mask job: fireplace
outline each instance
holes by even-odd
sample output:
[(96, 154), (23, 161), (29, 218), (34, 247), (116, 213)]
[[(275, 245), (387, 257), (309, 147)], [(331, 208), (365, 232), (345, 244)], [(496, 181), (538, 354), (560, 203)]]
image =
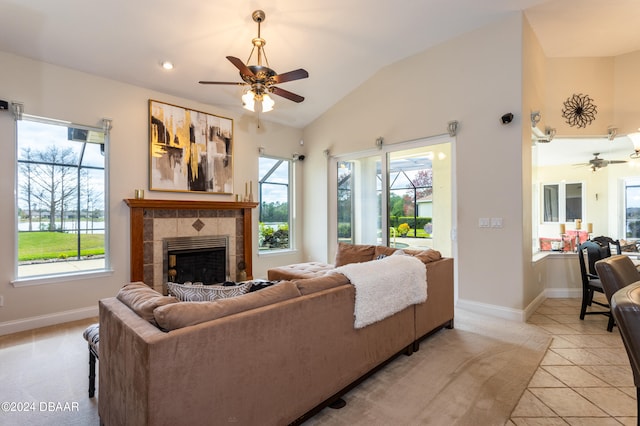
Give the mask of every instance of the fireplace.
[(134, 199), (124, 199), (130, 209), (131, 255), (131, 281), (141, 281), (161, 292), (166, 292), (166, 285), (168, 278), (168, 256), (164, 249), (164, 240), (183, 237), (228, 237), (226, 255), (225, 271), (222, 275), (218, 272), (215, 279), (230, 277), (234, 281), (241, 275), (247, 279), (252, 279), (252, 223), (251, 212), (258, 204), (253, 202)]
[(231, 280), (230, 274), (228, 249), (229, 243), (229, 236), (214, 236), (203, 236), (168, 238), (163, 239), (164, 267), (163, 282), (216, 284)]

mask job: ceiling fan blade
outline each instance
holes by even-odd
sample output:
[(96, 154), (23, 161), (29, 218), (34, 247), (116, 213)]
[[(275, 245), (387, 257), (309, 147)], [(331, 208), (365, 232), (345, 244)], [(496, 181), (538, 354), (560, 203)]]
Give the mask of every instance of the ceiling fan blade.
[(243, 61), (238, 58), (231, 56), (227, 56), (226, 58), (235, 66), (239, 69), (241, 74), (250, 76), (255, 77), (254, 73), (243, 63)]
[(228, 82), (208, 81), (199, 81), (200, 84), (206, 84), (225, 85), (238, 85), (243, 86), (241, 85), (246, 85), (246, 83), (236, 82)]
[(302, 102), (305, 98), (301, 96), (283, 89), (273, 86), (269, 90), (274, 94), (285, 98), (298, 103)]
[(608, 163), (611, 164), (620, 164), (627, 163), (627, 161), (625, 160), (609, 160)]
[(307, 71), (303, 69), (298, 69), (292, 71), (277, 75), (273, 76), (274, 84), (277, 84), (295, 80), (306, 78), (308, 78), (309, 75)]

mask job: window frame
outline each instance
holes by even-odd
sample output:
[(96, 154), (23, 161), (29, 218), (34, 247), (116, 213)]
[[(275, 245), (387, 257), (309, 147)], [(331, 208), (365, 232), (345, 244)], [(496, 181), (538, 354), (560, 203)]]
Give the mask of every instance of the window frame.
[[(14, 123), (15, 146), (14, 171), (14, 256), (13, 261), (14, 267), (12, 283), (14, 287), (18, 287), (47, 284), (92, 278), (111, 275), (113, 271), (111, 269), (109, 237), (110, 233), (109, 206), (109, 144), (111, 124), (111, 119), (102, 119), (103, 127), (83, 125), (61, 120), (24, 114), (17, 114)], [(47, 271), (41, 274), (27, 275), (19, 275), (19, 231), (20, 193), (21, 154), (19, 122), (24, 120), (48, 125), (64, 127), (68, 133), (70, 129), (91, 132), (100, 132), (104, 138), (102, 142), (97, 142), (85, 139), (84, 144), (95, 143), (101, 144), (104, 157), (104, 167), (101, 169), (91, 165), (82, 168), (82, 163), (77, 163), (77, 174), (84, 168), (96, 170), (101, 170), (104, 181), (102, 188), (103, 192), (102, 198), (104, 223), (104, 262), (102, 266), (89, 268), (82, 270), (70, 268), (59, 272)], [(81, 181), (74, 182), (78, 188), (81, 184)], [(83, 143), (74, 137), (70, 140)]]
[[(544, 182), (540, 183), (540, 216), (542, 224), (554, 224), (571, 222), (575, 220), (575, 218), (567, 219), (567, 185), (581, 185), (580, 193), (581, 207), (581, 215), (580, 219), (585, 223), (586, 215), (586, 183), (582, 181), (562, 181), (560, 182)], [(546, 208), (546, 200), (545, 191), (547, 186), (557, 186), (558, 219), (557, 221), (551, 220), (552, 221), (546, 220), (545, 212)]]
[(629, 204), (628, 199), (628, 188), (640, 188), (640, 178), (634, 177), (629, 177), (631, 178), (622, 179), (622, 195), (623, 201), (621, 215), (623, 220), (621, 222), (623, 227), (621, 230), (620, 238), (624, 239), (628, 241), (640, 241), (640, 238), (631, 237), (627, 236), (627, 232), (629, 224), (628, 221), (627, 209)]
[[(258, 199), (258, 256), (271, 255), (282, 253), (288, 253), (296, 250), (295, 239), (294, 191), (295, 179), (295, 160), (277, 156), (260, 154), (258, 158), (258, 191), (257, 195)], [(260, 245), (260, 225), (262, 222), (263, 184), (265, 183), (272, 185), (282, 185), (287, 186), (287, 199), (288, 207), (287, 211), (288, 217), (288, 233), (289, 246), (285, 248), (262, 248)], [(288, 181), (286, 184), (278, 182), (277, 183), (265, 181), (283, 162), (287, 162), (288, 176)], [(264, 159), (274, 160), (279, 163), (272, 167), (268, 173), (261, 180), (260, 175), (260, 162)]]

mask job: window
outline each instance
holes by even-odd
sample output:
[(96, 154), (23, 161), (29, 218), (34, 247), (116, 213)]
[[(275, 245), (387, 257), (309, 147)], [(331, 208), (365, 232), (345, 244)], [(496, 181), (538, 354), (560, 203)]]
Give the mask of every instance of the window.
[(260, 252), (265, 252), (292, 248), (290, 236), (291, 222), (291, 191), (292, 161), (278, 158), (259, 157), (259, 248)]
[(625, 239), (640, 239), (640, 182), (636, 180), (629, 182), (629, 181), (625, 183)]
[(16, 170), (17, 246), (16, 279), (79, 273), (107, 269), (107, 226), (106, 161), (105, 148), (108, 138), (104, 129), (83, 126), (24, 115), (17, 123), (17, 166)]
[(584, 196), (582, 183), (562, 183), (558, 184), (544, 184), (542, 193), (543, 195), (543, 214), (544, 222), (570, 222), (578, 219), (582, 220), (584, 215), (583, 206), (583, 202)]
[(435, 137), (418, 141), (387, 146), (372, 153), (363, 153), (341, 156), (335, 163), (335, 176), (337, 232), (338, 241), (355, 244), (380, 244), (398, 248), (423, 249), (436, 247), (447, 256), (452, 256), (451, 240), (452, 222), (452, 193), (453, 189), (451, 147), (452, 143), (448, 138)]

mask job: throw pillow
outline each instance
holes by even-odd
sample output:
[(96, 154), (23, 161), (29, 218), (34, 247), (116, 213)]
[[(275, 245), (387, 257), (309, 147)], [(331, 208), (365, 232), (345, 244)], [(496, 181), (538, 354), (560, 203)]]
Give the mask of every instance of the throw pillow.
[(246, 294), (252, 286), (252, 282), (248, 282), (234, 286), (212, 285), (198, 285), (192, 284), (190, 285), (174, 283), (167, 283), (168, 287), (169, 293), (181, 301), (185, 302), (190, 301), (210, 301), (238, 296)]
[(335, 266), (337, 267), (352, 263), (357, 263), (366, 262), (374, 259), (375, 250), (375, 246), (371, 245), (350, 244), (344, 243), (339, 243), (337, 253), (336, 251)]
[(142, 318), (148, 321), (154, 325), (156, 324), (153, 312), (155, 308), (168, 304), (178, 303), (178, 299), (170, 296), (164, 296), (142, 282), (135, 282), (124, 285), (119, 291), (116, 298), (126, 305)]
[(436, 261), (442, 258), (441, 254), (439, 251), (431, 249), (424, 250), (405, 250), (406, 254), (416, 257), (424, 263), (427, 264), (431, 262)]

